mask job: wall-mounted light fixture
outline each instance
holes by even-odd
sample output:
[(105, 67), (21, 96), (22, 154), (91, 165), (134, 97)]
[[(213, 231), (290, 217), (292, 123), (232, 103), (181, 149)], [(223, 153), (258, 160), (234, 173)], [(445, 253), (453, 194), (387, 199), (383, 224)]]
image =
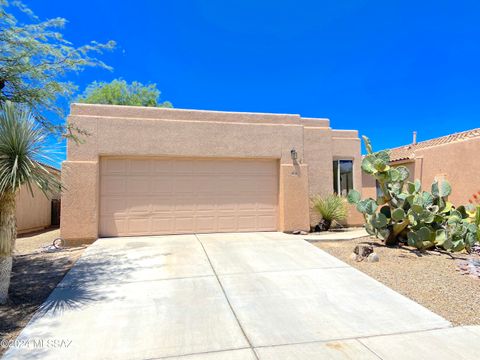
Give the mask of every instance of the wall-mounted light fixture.
[(291, 157), (293, 161), (297, 161), (298, 156), (297, 151), (293, 148), (291, 151)]

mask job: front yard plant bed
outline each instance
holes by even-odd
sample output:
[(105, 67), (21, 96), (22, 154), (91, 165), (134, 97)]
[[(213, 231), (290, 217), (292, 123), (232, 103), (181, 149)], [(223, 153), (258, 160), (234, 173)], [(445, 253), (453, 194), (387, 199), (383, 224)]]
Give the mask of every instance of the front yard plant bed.
[[(52, 240), (60, 236), (57, 229), (28, 236), (24, 236), (17, 239), (16, 252), (13, 259), (13, 268), (8, 303), (0, 306), (0, 340), (8, 341), (15, 339), (41, 305), (74, 264), (83, 252), (83, 247), (63, 249), (59, 251), (46, 252), (47, 247), (52, 244)], [(0, 357), (7, 349), (0, 346)]]
[[(345, 241), (325, 241), (315, 242), (314, 245), (356, 268), (450, 321), (455, 325), (480, 325), (480, 278), (473, 275), (466, 275), (462, 269), (467, 260), (480, 263), (480, 256), (476, 254), (438, 252), (440, 251), (426, 251), (422, 252), (412, 247), (386, 247), (378, 240), (368, 237)], [(380, 262), (372, 263), (364, 261), (358, 262), (352, 259), (351, 255), (356, 245), (362, 243), (372, 244), (380, 259)]]

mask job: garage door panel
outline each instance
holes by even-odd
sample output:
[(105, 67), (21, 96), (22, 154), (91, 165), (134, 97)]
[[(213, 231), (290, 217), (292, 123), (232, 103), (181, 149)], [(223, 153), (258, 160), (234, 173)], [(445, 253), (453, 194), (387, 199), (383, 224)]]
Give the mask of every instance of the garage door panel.
[(127, 220), (126, 218), (103, 217), (102, 218), (100, 224), (102, 231), (102, 236), (116, 236), (119, 234), (124, 234), (128, 233)]
[(189, 194), (188, 193), (186, 197), (184, 193), (176, 195), (178, 196), (174, 198), (174, 209), (176, 212), (189, 211), (195, 211), (195, 198), (193, 194)]
[(226, 214), (224, 215), (219, 215), (217, 220), (218, 232), (238, 231), (237, 218), (235, 214)]
[(151, 229), (151, 218), (147, 217), (129, 217), (127, 220), (128, 233), (132, 235), (142, 235), (145, 231), (145, 229)]
[(275, 197), (271, 195), (263, 196), (259, 195), (256, 199), (257, 206), (257, 210), (263, 210), (272, 211), (272, 212), (276, 210), (276, 207), (274, 203), (275, 199)]
[(102, 163), (102, 175), (109, 174), (107, 175), (116, 174), (123, 174), (127, 173), (126, 168), (128, 164), (129, 163), (122, 159), (104, 159)]
[(277, 161), (251, 160), (187, 159), (157, 158), (145, 159), (127, 158), (101, 158), (100, 231), (101, 236), (155, 235), (164, 234), (205, 232), (264, 231), (277, 229), (278, 173), (278, 165)]
[(126, 179), (123, 177), (118, 176), (114, 176), (108, 175), (110, 176), (103, 176), (102, 178), (101, 191), (102, 195), (116, 195), (114, 194), (124, 195), (126, 190)]
[(239, 196), (240, 201), (237, 205), (237, 209), (240, 211), (250, 210), (249, 211), (255, 212), (256, 208), (256, 200), (254, 195), (241, 195), (243, 196)]
[(217, 195), (216, 200), (216, 204), (217, 210), (222, 211), (235, 211), (237, 207), (238, 201), (238, 197), (232, 196), (234, 195), (228, 196)]
[(215, 176), (219, 176), (211, 173), (208, 174), (201, 174), (197, 176), (196, 187), (197, 192), (200, 194), (216, 194), (218, 190), (218, 185), (216, 180), (211, 178)]
[(152, 174), (166, 174), (171, 175), (173, 170), (173, 160), (163, 159), (155, 159), (150, 161), (152, 161)]
[(166, 216), (162, 217), (152, 217), (151, 222), (151, 226), (152, 226), (151, 230), (153, 234), (172, 233), (174, 233), (174, 219), (175, 218)]
[(216, 215), (206, 216), (197, 215), (195, 219), (196, 223), (196, 232), (202, 233), (203, 232), (215, 232), (217, 227), (217, 219)]
[(188, 194), (192, 194), (196, 192), (196, 188), (192, 186), (192, 176), (176, 176), (174, 182), (174, 193), (178, 193), (179, 194), (183, 193)]
[(194, 160), (175, 160), (173, 164), (173, 169), (175, 174), (182, 175), (190, 175), (194, 173), (195, 168), (197, 164)]
[(128, 207), (126, 201), (128, 199), (121, 197), (114, 197), (106, 198), (102, 197), (101, 199), (100, 206), (102, 215), (121, 215), (126, 216)]
[(211, 211), (215, 212), (217, 209), (217, 204), (213, 202), (214, 200), (214, 196), (205, 197), (199, 196), (196, 199), (196, 211), (199, 212)]
[(170, 176), (160, 175), (156, 174), (151, 176), (151, 193), (154, 194), (169, 194), (173, 193), (174, 187), (173, 188), (174, 183), (174, 179)]
[(256, 188), (259, 193), (269, 192), (273, 192), (272, 191), (276, 183), (276, 179), (274, 177), (270, 177), (266, 176), (267, 177), (259, 177), (256, 182), (257, 187)]
[(151, 174), (152, 160), (148, 159), (137, 159), (135, 160), (129, 160), (128, 162), (128, 166), (129, 174), (136, 175), (142, 175)]
[(167, 196), (160, 196), (156, 195), (158, 196), (152, 196), (151, 199), (152, 204), (151, 207), (151, 211), (154, 213), (164, 213), (171, 214), (174, 210), (174, 197), (173, 195)]
[(138, 216), (139, 215), (135, 213), (145, 213), (147, 214), (151, 212), (151, 198), (147, 197), (128, 197), (126, 201), (127, 210), (129, 214)]
[(126, 180), (125, 188), (126, 187), (125, 193), (134, 195), (141, 194), (146, 194), (151, 192), (151, 188), (150, 185), (151, 181), (150, 177), (146, 176), (142, 177), (138, 176), (129, 176)]
[(183, 217), (181, 216), (177, 216), (179, 217), (175, 217), (174, 224), (174, 231), (177, 233), (187, 233), (192, 232), (192, 229), (195, 229), (195, 217), (193, 216), (187, 216)]
[(254, 231), (257, 229), (256, 216), (254, 215), (241, 215), (239, 216), (238, 217), (238, 231)]
[(272, 214), (268, 214), (264, 215), (258, 215), (257, 217), (258, 223), (257, 225), (259, 230), (267, 231), (273, 227), (271, 226), (275, 226), (276, 222), (276, 217), (271, 215)]

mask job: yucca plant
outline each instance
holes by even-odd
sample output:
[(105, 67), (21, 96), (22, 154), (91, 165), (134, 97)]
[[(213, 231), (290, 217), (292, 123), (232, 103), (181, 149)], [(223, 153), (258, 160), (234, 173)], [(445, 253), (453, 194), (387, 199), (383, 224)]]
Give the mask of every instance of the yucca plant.
[(21, 186), (25, 184), (33, 195), (33, 187), (39, 187), (46, 196), (61, 188), (60, 180), (47, 169), (42, 163), (52, 160), (48, 157), (49, 152), (46, 148), (48, 135), (45, 129), (37, 124), (29, 111), (20, 105), (7, 101), (0, 104), (0, 304), (6, 304), (12, 266), (12, 256), (15, 245), (16, 235), (15, 200), (17, 192)]
[(319, 224), (320, 230), (324, 231), (328, 231), (333, 223), (338, 223), (346, 219), (348, 214), (347, 204), (345, 198), (335, 194), (324, 196), (317, 195), (312, 198), (312, 204), (313, 208), (322, 218)]

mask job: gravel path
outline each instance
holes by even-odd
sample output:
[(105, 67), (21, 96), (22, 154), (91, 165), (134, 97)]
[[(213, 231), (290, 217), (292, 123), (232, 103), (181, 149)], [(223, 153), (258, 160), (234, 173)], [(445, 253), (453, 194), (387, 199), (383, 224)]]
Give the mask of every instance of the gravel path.
[[(464, 275), (457, 271), (457, 263), (470, 257), (480, 260), (479, 255), (457, 254), (452, 256), (432, 251), (427, 252), (423, 254), (411, 248), (388, 248), (371, 238), (361, 238), (356, 240), (344, 241), (324, 241), (313, 243), (315, 245), (365, 273), (402, 294), (412, 299), (447, 319), (455, 325), (480, 325), (480, 278)], [(380, 259), (378, 263), (357, 262), (349, 258), (354, 248), (357, 243), (372, 243)]]

